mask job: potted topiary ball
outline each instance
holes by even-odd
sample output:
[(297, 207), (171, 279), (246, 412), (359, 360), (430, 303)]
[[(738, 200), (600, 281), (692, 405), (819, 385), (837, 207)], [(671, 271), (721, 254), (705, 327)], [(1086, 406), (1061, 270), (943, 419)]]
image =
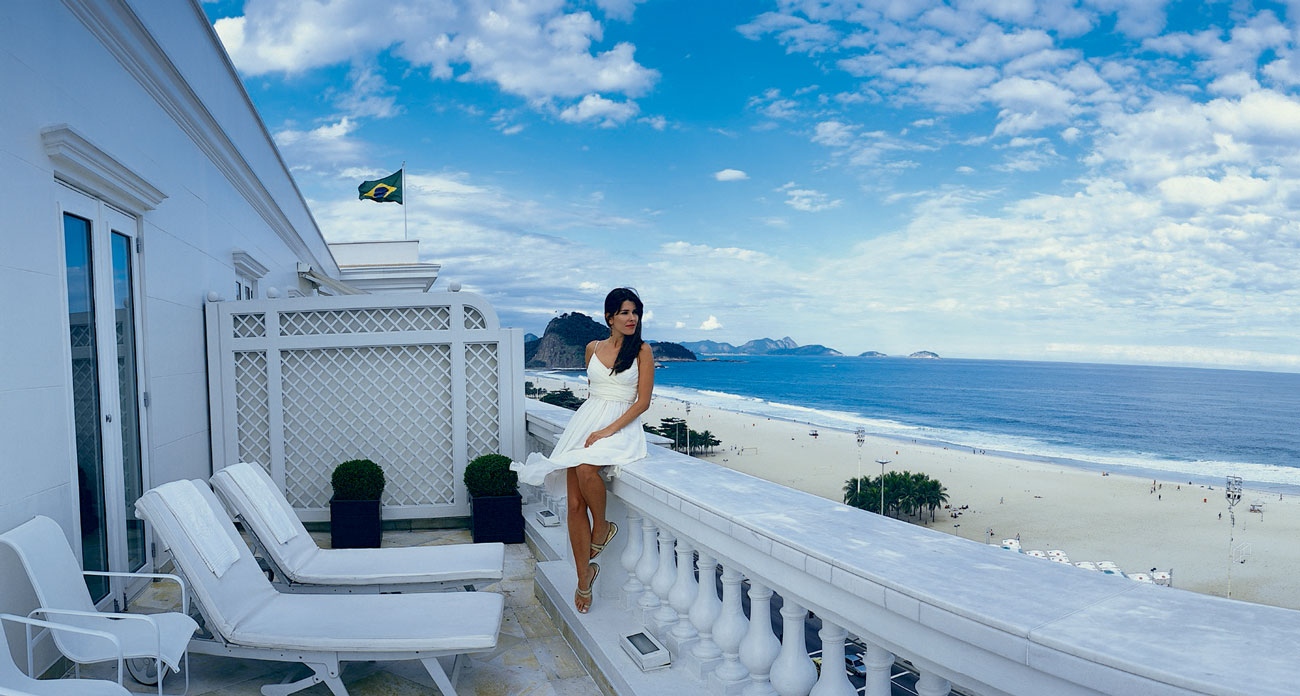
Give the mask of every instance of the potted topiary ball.
[(488, 454), (476, 458), (467, 465), (463, 477), (471, 502), (471, 529), (474, 543), (490, 542), (519, 543), (524, 542), (524, 521), (522, 513), (522, 498), (517, 488), (518, 474), (510, 469), (511, 458), (498, 454)]
[(384, 472), (378, 465), (367, 459), (345, 461), (336, 467), (332, 475), (333, 496), (330, 500), (331, 544), (333, 548), (379, 548), (382, 536), (381, 497), (385, 484)]

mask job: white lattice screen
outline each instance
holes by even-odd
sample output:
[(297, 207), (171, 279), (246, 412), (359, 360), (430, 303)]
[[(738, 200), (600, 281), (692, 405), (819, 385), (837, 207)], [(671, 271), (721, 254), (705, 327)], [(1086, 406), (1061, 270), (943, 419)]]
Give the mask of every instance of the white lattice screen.
[(462, 479), (465, 463), (482, 454), (496, 452), (523, 458), (522, 332), (500, 328), (493, 308), (481, 297), (468, 293), (294, 298), (208, 304), (209, 362), (214, 468), (251, 460), (265, 466), (304, 520), (327, 520), (331, 470), (340, 462), (357, 458), (373, 459), (384, 468), (387, 481), (383, 503), (387, 519), (466, 515), (469, 510)]

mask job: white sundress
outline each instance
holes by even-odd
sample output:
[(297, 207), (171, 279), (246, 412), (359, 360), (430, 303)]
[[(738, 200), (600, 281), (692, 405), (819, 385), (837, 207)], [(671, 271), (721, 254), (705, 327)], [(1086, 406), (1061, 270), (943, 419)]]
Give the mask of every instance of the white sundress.
[(612, 478), (621, 466), (643, 458), (647, 455), (646, 439), (639, 417), (609, 437), (600, 439), (589, 447), (583, 446), (591, 433), (607, 426), (622, 416), (636, 399), (638, 378), (639, 360), (634, 360), (632, 366), (616, 375), (598, 359), (594, 351), (587, 365), (589, 396), (572, 417), (549, 457), (538, 452), (531, 453), (523, 464), (514, 461), (510, 467), (518, 472), (520, 481), (535, 486), (544, 486), (548, 493), (555, 498), (567, 498), (566, 470), (580, 464), (608, 467), (605, 471), (607, 478)]

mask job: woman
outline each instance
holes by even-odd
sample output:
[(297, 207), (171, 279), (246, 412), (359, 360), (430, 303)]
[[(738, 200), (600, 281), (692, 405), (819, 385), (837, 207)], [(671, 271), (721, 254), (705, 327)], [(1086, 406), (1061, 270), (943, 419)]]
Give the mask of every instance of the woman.
[(641, 340), (642, 302), (633, 289), (616, 287), (605, 298), (604, 313), (610, 336), (587, 344), (585, 354), (589, 385), (589, 398), (575, 413), (549, 457), (533, 452), (523, 465), (513, 464), (524, 484), (544, 485), (554, 497), (567, 497), (568, 528), (577, 572), (576, 610), (586, 614), (592, 601), (592, 587), (600, 569), (595, 559), (618, 532), (618, 525), (605, 519), (606, 492), (602, 469), (612, 478), (619, 466), (646, 457), (646, 441), (639, 417), (649, 408), (653, 384), (654, 361), (650, 346)]

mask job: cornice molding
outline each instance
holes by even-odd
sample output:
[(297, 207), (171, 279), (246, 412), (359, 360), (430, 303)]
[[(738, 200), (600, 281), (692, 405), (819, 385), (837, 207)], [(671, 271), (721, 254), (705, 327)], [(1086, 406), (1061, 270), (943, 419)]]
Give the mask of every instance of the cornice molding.
[(192, 140), (267, 224), (298, 257), (314, 266), (319, 266), (320, 262), (240, 152), (133, 10), (122, 0), (62, 0), (63, 3)]
[(237, 272), (252, 279), (259, 279), (265, 276), (269, 272), (269, 268), (260, 263), (256, 259), (246, 252), (240, 249), (235, 249), (232, 253), (232, 261)]
[(59, 124), (41, 130), (41, 138), (44, 150), (51, 160), (56, 177), (88, 191), (137, 215), (154, 209), (168, 196), (131, 169), (66, 124)]

